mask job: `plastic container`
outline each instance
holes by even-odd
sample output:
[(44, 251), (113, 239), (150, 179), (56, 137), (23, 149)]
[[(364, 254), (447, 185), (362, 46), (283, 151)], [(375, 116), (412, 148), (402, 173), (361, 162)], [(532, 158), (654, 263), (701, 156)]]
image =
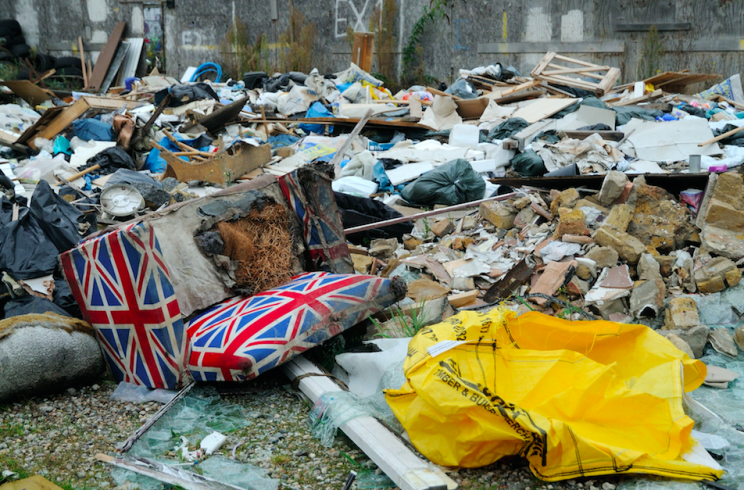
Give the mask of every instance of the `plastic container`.
[(227, 438), (226, 436), (218, 432), (213, 432), (203, 439), (200, 444), (200, 448), (205, 451), (206, 455), (210, 455), (218, 449), (226, 442)]
[(480, 139), (480, 131), (477, 126), (461, 124), (457, 124), (451, 130), (449, 138), (449, 144), (453, 146), (460, 147), (477, 149)]
[(713, 165), (708, 168), (709, 172), (725, 172), (727, 171), (727, 167), (724, 163), (723, 165)]
[(378, 187), (377, 183), (355, 176), (349, 176), (347, 177), (342, 177), (332, 182), (332, 188), (334, 191), (364, 197), (368, 197), (377, 191)]

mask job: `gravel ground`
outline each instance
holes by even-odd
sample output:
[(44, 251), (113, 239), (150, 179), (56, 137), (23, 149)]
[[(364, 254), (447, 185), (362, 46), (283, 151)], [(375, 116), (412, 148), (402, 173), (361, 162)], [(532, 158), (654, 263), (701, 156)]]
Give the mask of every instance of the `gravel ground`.
[[(161, 405), (156, 403), (135, 404), (109, 401), (116, 384), (102, 379), (96, 384), (42, 398), (36, 398), (3, 406), (0, 412), (0, 470), (10, 469), (23, 477), (39, 473), (67, 490), (117, 488), (111, 477), (111, 468), (93, 458), (96, 453), (113, 454), (114, 448), (146, 421)], [(229, 458), (235, 445), (235, 459), (262, 467), (282, 482), (281, 489), (322, 490), (340, 490), (350, 471), (370, 470), (379, 472), (374, 464), (340, 431), (333, 448), (326, 448), (311, 436), (307, 423), (309, 408), (298, 393), (290, 389), (284, 376), (278, 373), (268, 373), (249, 385), (235, 387), (243, 393), (222, 394), (224, 401), (243, 405), (252, 420), (250, 426), (228, 434), (228, 441), (218, 453)], [(464, 489), (483, 490), (614, 490), (614, 484), (601, 481), (575, 481), (547, 484), (533, 477), (524, 462), (515, 459), (483, 468), (450, 472), (450, 476)]]

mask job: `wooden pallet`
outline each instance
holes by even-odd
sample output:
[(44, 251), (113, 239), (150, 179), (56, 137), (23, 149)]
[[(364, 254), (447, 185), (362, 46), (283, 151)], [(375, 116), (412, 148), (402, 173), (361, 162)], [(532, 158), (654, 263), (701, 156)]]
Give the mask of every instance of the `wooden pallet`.
[[(535, 79), (555, 84), (568, 86), (593, 92), (598, 96), (602, 96), (609, 92), (620, 75), (620, 69), (612, 67), (598, 65), (560, 55), (554, 52), (548, 52), (530, 74)], [(586, 77), (598, 80), (596, 83), (585, 80)], [(556, 64), (560, 60), (565, 64)]]

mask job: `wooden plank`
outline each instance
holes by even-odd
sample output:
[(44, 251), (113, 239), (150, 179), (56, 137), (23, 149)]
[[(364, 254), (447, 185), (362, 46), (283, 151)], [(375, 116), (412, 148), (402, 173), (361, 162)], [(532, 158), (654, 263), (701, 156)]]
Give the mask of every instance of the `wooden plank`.
[(126, 106), (126, 107), (133, 108), (148, 104), (147, 102), (136, 101), (120, 99), (114, 99), (109, 97), (89, 96), (83, 97), (91, 108), (99, 109), (114, 110), (119, 109)]
[(39, 131), (36, 136), (28, 141), (28, 146), (36, 150), (36, 147), (33, 140), (37, 137), (45, 138), (51, 140), (87, 111), (90, 107), (85, 97), (81, 97), (80, 99), (70, 106), (50, 122), (48, 126)]
[(81, 63), (81, 70), (83, 73), (84, 87), (88, 87), (88, 75), (86, 69), (85, 62), (84, 49), (81, 35), (78, 38), (78, 46)]
[(591, 82), (586, 81), (564, 76), (540, 76), (541, 80), (574, 87), (583, 88), (591, 91), (598, 90), (598, 85)]
[(125, 21), (117, 23), (97, 60), (89, 81), (89, 87), (85, 88), (95, 91), (99, 89), (105, 78), (109, 68), (114, 58), (127, 25)]
[(558, 53), (552, 51), (547, 53), (534, 69), (533, 68), (532, 74), (533, 78), (535, 73), (540, 73), (551, 63), (553, 59)]
[[(604, 76), (593, 73), (589, 70), (585, 68), (574, 68), (572, 69), (557, 69), (553, 71), (543, 71), (542, 74), (544, 76), (549, 76), (571, 74), (576, 74), (584, 76), (587, 76), (601, 80), (604, 79)], [(559, 65), (552, 65), (551, 63), (550, 67), (556, 67)]]
[(54, 93), (41, 88), (27, 80), (2, 81), (1, 83), (11, 89), (13, 93), (25, 101), (33, 107), (50, 99), (53, 94)]
[(501, 91), (500, 97), (505, 97), (521, 91), (529, 89), (537, 86), (541, 84), (541, 81), (537, 80), (530, 80), (530, 81), (523, 83), (506, 90)]
[(33, 125), (25, 130), (21, 135), (16, 142), (18, 144), (25, 144), (35, 136), (37, 132), (44, 128), (51, 121), (66, 109), (66, 107), (51, 107), (44, 112), (39, 120)]
[(438, 95), (446, 97), (450, 97), (456, 100), (460, 100), (462, 98), (461, 97), (449, 94), (432, 87), (428, 87), (427, 86), (426, 91), (431, 93), (435, 95)]
[(450, 305), (454, 308), (459, 308), (467, 305), (476, 301), (479, 291), (476, 289), (460, 293), (452, 294), (448, 296), (448, 301)]
[(615, 83), (620, 76), (620, 72), (619, 68), (611, 68), (608, 72), (604, 80), (600, 82), (599, 86), (603, 94), (609, 93), (612, 89)]
[(569, 98), (543, 98), (537, 100), (529, 105), (516, 111), (512, 116), (514, 118), (521, 118), (532, 124), (548, 117), (575, 103), (577, 99)]
[(595, 64), (581, 60), (560, 55), (555, 55), (555, 59), (561, 60), (561, 61), (573, 63), (584, 66), (592, 68), (594, 70), (607, 69)]
[(364, 71), (371, 72), (372, 68), (374, 45), (374, 33), (368, 32), (354, 32), (354, 39), (352, 49), (352, 62), (356, 64)]
[(663, 96), (663, 92), (660, 88), (651, 93), (643, 95), (643, 96), (627, 100), (611, 104), (614, 107), (620, 107), (638, 104), (639, 103), (645, 102), (659, 98)]
[[(435, 466), (420, 459), (401, 441), (378, 421), (371, 417), (366, 416), (353, 419), (339, 427), (401, 490), (454, 490), (458, 485)], [(301, 379), (299, 383), (300, 389), (314, 404), (324, 393), (342, 391), (340, 387), (329, 378), (316, 366), (302, 356), (297, 356), (282, 366), (285, 373), (292, 381), (306, 374), (317, 374), (322, 376), (311, 376)]]
[(706, 146), (706, 145), (714, 143), (733, 135), (738, 133), (744, 130), (744, 125), (735, 129), (722, 134), (714, 138), (708, 140), (704, 142), (698, 144), (698, 147)]

